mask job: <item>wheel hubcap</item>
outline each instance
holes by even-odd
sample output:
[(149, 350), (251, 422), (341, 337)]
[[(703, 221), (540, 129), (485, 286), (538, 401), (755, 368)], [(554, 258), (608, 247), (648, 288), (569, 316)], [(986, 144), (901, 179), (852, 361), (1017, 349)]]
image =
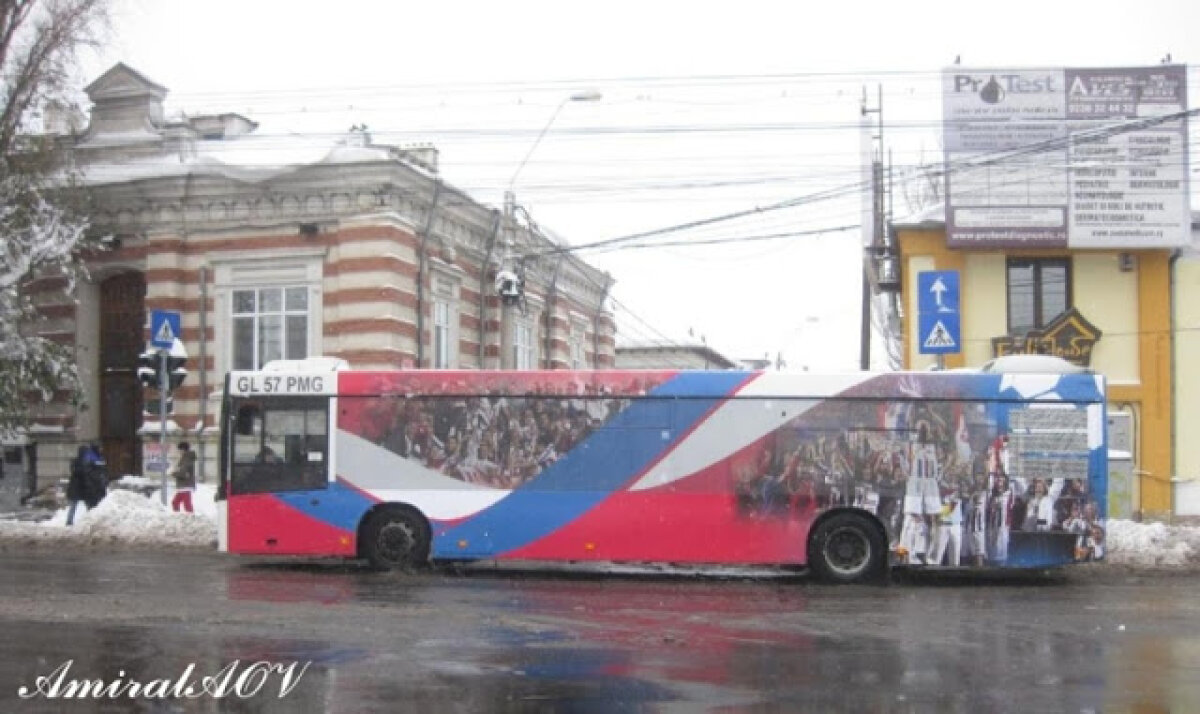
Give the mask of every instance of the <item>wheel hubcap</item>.
[(392, 562), (400, 562), (411, 556), (415, 543), (415, 536), (410, 527), (405, 524), (392, 522), (386, 525), (380, 531), (378, 540), (380, 553), (388, 560)]
[(824, 548), (825, 561), (834, 572), (843, 575), (853, 575), (862, 570), (868, 565), (871, 555), (871, 547), (867, 537), (856, 529), (848, 528), (842, 528), (831, 533), (827, 539)]

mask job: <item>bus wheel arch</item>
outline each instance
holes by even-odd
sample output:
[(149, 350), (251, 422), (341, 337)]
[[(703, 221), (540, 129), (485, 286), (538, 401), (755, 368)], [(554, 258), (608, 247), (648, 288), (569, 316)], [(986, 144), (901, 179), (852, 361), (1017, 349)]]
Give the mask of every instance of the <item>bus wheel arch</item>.
[(372, 568), (380, 570), (411, 570), (429, 564), (432, 541), (432, 528), (427, 518), (416, 508), (408, 504), (398, 503), (381, 503), (371, 508), (362, 518), (357, 529), (358, 556), (368, 561)]
[(872, 582), (880, 580), (886, 574), (888, 563), (888, 538), (883, 524), (872, 513), (854, 508), (840, 508), (823, 513), (812, 526), (807, 543), (807, 556), (809, 568), (824, 582), (840, 584)]

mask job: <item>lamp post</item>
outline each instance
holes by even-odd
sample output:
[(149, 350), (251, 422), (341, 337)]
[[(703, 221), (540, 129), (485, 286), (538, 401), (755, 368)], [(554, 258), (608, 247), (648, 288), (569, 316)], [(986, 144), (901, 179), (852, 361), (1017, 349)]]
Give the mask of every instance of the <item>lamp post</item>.
[(572, 102), (597, 102), (602, 99), (602, 95), (599, 91), (591, 90), (572, 94), (564, 98), (557, 106), (516, 169), (510, 180), (506, 193), (506, 197), (512, 194), (512, 190), (519, 175), (566, 104)]
[[(497, 279), (497, 289), (501, 297), (502, 332), (501, 341), (501, 354), (505, 354), (511, 346), (508, 342), (509, 330), (508, 311), (503, 308), (511, 304), (523, 304), (523, 277), (514, 265), (513, 248), (515, 243), (516, 223), (516, 203), (513, 189), (520, 174), (546, 135), (565, 106), (572, 102), (599, 102), (603, 95), (597, 90), (588, 90), (574, 93), (562, 99), (557, 105), (512, 175), (504, 195), (505, 236), (503, 242), (505, 249)], [(551, 342), (547, 338), (547, 346)]]

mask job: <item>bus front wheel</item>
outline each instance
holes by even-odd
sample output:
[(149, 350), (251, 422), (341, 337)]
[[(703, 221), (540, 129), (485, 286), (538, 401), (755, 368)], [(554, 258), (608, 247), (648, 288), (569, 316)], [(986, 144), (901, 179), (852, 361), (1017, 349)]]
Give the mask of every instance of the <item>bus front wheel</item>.
[(821, 580), (836, 583), (854, 583), (871, 581), (880, 577), (886, 564), (886, 545), (882, 533), (867, 517), (853, 513), (838, 513), (821, 522), (811, 537), (809, 545), (809, 563)]
[(424, 518), (417, 511), (407, 508), (387, 508), (372, 514), (362, 528), (363, 554), (373, 568), (381, 570), (410, 570), (427, 564), (430, 550), (430, 529)]

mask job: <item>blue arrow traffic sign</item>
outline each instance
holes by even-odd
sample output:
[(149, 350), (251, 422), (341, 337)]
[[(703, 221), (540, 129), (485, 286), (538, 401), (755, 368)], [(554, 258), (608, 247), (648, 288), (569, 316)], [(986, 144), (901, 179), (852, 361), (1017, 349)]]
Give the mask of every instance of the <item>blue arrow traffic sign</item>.
[(918, 346), (920, 354), (947, 354), (961, 352), (961, 332), (959, 277), (958, 271), (926, 271), (918, 273)]
[(935, 313), (959, 313), (959, 275), (957, 271), (927, 271), (918, 273), (918, 288), (919, 296), (918, 313)]
[(169, 349), (173, 346), (174, 340), (180, 337), (180, 330), (181, 320), (179, 312), (163, 310), (151, 310), (151, 328), (150, 341), (152, 346), (161, 349)]

